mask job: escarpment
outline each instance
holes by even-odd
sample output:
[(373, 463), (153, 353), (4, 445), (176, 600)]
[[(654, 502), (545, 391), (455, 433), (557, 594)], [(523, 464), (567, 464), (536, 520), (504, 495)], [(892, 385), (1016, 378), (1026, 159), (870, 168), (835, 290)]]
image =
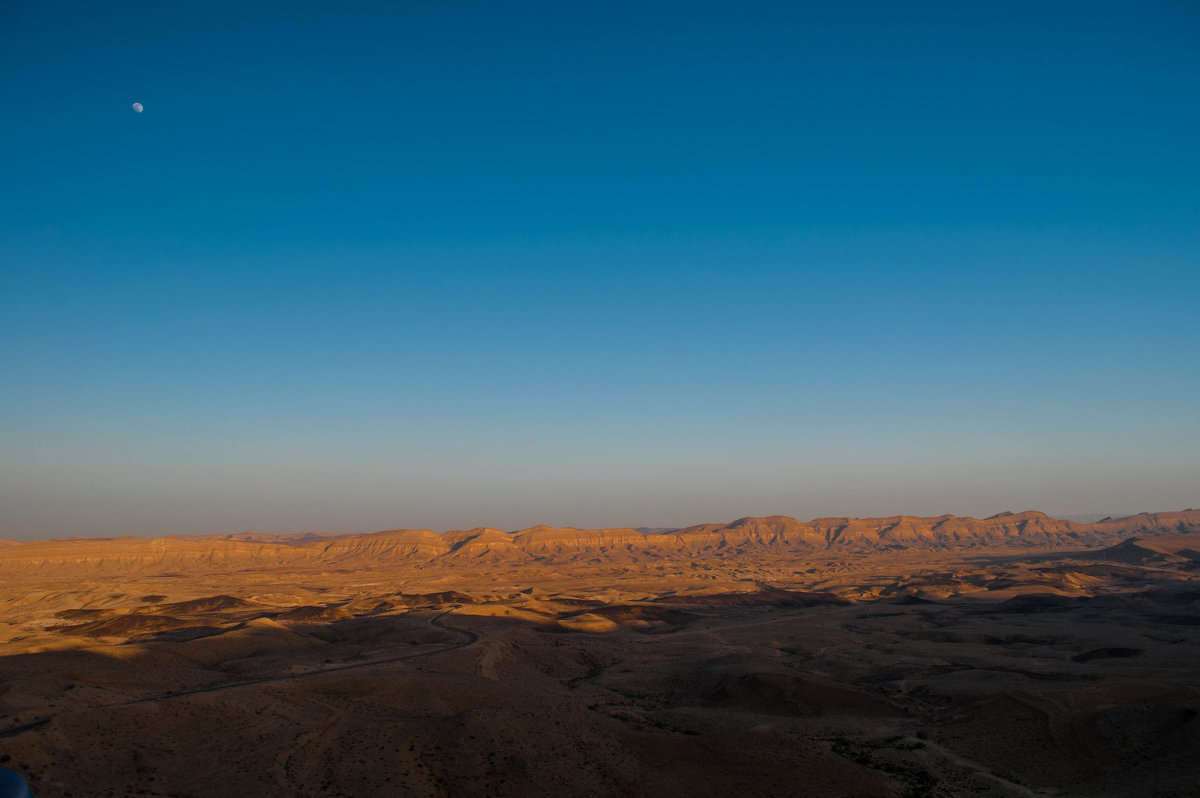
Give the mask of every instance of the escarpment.
[(660, 559), (665, 561), (850, 551), (977, 548), (991, 550), (1028, 547), (1065, 548), (1113, 544), (1135, 535), (1200, 533), (1200, 509), (1168, 513), (1147, 513), (1085, 525), (1057, 519), (1040, 512), (1003, 513), (984, 519), (946, 515), (934, 517), (897, 516), (881, 518), (820, 518), (805, 522), (786, 516), (746, 517), (727, 523), (702, 524), (673, 530), (648, 532), (625, 528), (591, 530), (540, 526), (512, 532), (489, 528), (437, 533), (427, 529), (389, 531), (336, 537), (245, 535), (49, 540), (0, 546), (0, 575), (53, 570), (66, 576), (73, 572), (165, 574), (176, 572), (290, 569), (371, 569), (406, 566), (468, 567), (475, 565), (588, 562), (617, 564)]

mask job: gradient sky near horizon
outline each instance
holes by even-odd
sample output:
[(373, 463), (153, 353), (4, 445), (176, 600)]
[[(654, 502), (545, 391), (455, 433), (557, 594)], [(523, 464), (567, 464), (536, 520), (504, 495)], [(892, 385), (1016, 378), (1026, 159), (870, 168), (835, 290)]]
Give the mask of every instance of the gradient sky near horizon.
[(4, 3), (0, 22), (0, 537), (371, 530), (402, 527), (678, 525), (756, 515), (986, 514), (1034, 508), (1057, 514), (1184, 509), (1200, 502), (1200, 6), (1180, 2), (515, 3)]

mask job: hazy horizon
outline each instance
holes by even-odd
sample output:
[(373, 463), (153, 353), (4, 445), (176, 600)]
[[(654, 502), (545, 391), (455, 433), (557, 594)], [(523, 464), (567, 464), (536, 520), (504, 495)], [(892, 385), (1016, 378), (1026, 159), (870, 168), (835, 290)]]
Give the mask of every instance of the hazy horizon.
[(1194, 317), (1200, 282), (1200, 11), (1167, 1), (1150, 3), (846, 5), (621, 4), (599, 8), (540, 3), (434, 6), (207, 3), (201, 10), (160, 4), (23, 4), (0, 12), (0, 144), (7, 155), (0, 176), (0, 538), (473, 528), (673, 526), (775, 513), (797, 517), (972, 514), (1035, 509), (1054, 515), (1177, 510), (1200, 504), (1200, 331)]
[[(199, 532), (149, 532), (138, 534), (127, 532), (85, 535), (59, 535), (7, 538), (23, 542), (46, 540), (72, 540), (92, 538), (131, 537), (214, 537), (245, 534), (290, 536), (294, 535), (343, 536), (367, 535), (386, 531), (427, 529), (438, 534), (444, 534), (485, 528), (496, 529), (512, 534), (537, 527), (590, 530), (603, 528), (666, 531), (676, 530), (703, 524), (727, 524), (747, 517), (790, 516), (784, 513), (755, 513), (727, 518), (711, 518), (671, 524), (647, 524), (635, 523), (612, 525), (587, 525), (567, 523), (558, 524), (536, 523), (504, 526), (493, 524), (481, 524), (433, 528), (429, 526), (401, 524), (367, 529), (321, 529), (291, 528), (269, 531), (252, 529)], [(845, 514), (825, 514), (809, 516), (791, 516), (802, 523), (825, 518), (842, 518), (863, 519), (896, 517), (900, 516), (932, 518), (949, 515), (965, 518), (985, 519), (1006, 513), (1045, 512), (1033, 507), (1019, 510), (1003, 510), (991, 513), (882, 513), (877, 515)], [(1045, 513), (1050, 517), (1082, 524), (1093, 523), (1105, 518), (1122, 518), (1144, 513), (1166, 513), (1186, 511), (1193, 508), (1160, 508), (1130, 512), (1057, 514)]]

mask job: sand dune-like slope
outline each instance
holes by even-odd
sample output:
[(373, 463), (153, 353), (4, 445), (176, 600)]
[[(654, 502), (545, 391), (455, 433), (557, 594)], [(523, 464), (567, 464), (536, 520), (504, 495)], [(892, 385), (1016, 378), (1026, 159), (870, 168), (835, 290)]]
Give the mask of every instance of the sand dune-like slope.
[(1140, 564), (1154, 562), (1177, 561), (1190, 561), (1200, 566), (1200, 534), (1162, 534), (1141, 538), (1132, 538), (1102, 551), (1097, 556), (1110, 561)]

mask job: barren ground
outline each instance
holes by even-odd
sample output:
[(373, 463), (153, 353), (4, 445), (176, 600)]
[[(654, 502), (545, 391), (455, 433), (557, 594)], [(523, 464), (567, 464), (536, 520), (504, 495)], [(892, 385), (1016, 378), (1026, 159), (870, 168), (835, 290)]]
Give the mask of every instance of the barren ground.
[(25, 774), (39, 798), (58, 796), (720, 795), (859, 796), (1200, 795), (1200, 587), (1193, 558), (1025, 551), (1000, 554), (911, 551), (757, 559), (439, 569), (271, 570), (93, 578), (9, 577), (0, 596), (0, 762)]

